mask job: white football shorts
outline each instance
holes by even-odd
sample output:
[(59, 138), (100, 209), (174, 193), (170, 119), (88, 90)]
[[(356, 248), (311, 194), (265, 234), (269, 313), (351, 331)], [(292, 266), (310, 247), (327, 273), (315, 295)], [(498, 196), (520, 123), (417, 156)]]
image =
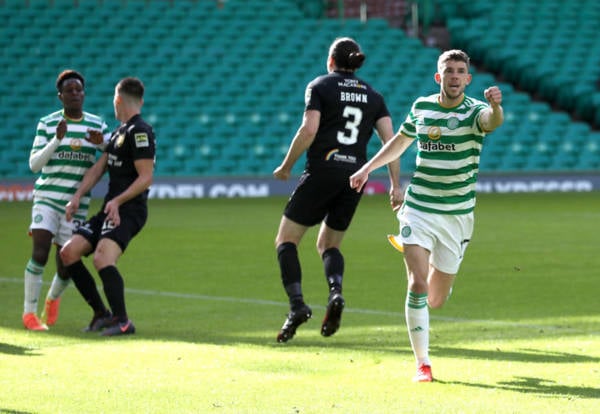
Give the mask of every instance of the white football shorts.
[(474, 223), (474, 213), (461, 215), (435, 214), (425, 212), (403, 205), (397, 214), (400, 232), (397, 238), (404, 244), (411, 244), (418, 245), (430, 251), (430, 264), (439, 270), (449, 274), (456, 275), (459, 269), (469, 242), (472, 236)]
[(70, 222), (66, 220), (65, 214), (59, 212), (48, 206), (40, 204), (34, 204), (32, 210), (32, 216), (29, 230), (37, 229), (41, 229), (49, 231), (54, 235), (53, 242), (62, 247), (71, 237), (75, 229), (81, 224), (79, 220), (74, 219)]

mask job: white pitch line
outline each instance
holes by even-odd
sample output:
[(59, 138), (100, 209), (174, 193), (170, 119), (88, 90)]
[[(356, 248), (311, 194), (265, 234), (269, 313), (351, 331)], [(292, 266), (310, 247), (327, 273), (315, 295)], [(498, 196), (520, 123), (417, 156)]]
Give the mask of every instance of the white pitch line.
[[(287, 307), (290, 305), (286, 302), (283, 302), (259, 299), (195, 294), (189, 294), (174, 292), (125, 288), (125, 293), (152, 296), (159, 296), (172, 298), (209, 301), (222, 302), (240, 303), (259, 305)], [(429, 319), (449, 322), (453, 322), (483, 324), (527, 329), (548, 330), (559, 330), (565, 332), (578, 332), (578, 329), (547, 325), (540, 325), (521, 323), (512, 321), (492, 320), (472, 319), (431, 315)], [(344, 312), (350, 313), (374, 315), (394, 317), (399, 319), (404, 320), (404, 313), (400, 312), (375, 310), (371, 309), (351, 308), (345, 307)], [(0, 277), (0, 282), (14, 283), (19, 284), (23, 283), (23, 279), (8, 278)], [(315, 305), (311, 305), (312, 308), (324, 310), (325, 306)], [(43, 283), (48, 285), (51, 283)]]

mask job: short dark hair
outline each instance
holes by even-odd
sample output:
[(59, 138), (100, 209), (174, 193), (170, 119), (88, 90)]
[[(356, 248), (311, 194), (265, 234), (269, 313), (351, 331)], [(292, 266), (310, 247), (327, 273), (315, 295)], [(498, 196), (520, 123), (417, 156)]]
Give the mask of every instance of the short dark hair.
[(470, 66), (470, 59), (466, 52), (459, 49), (450, 49), (452, 50), (447, 50), (442, 53), (439, 57), (437, 63), (438, 71), (440, 71), (441, 65), (449, 61), (453, 61), (464, 62), (469, 70)]
[(336, 38), (330, 47), (330, 56), (332, 56), (335, 61), (337, 67), (342, 70), (354, 71), (361, 67), (366, 57), (362, 52), (357, 42), (351, 38), (348, 37)]
[(62, 71), (58, 76), (56, 82), (56, 87), (59, 93), (60, 91), (61, 93), (63, 83), (68, 79), (78, 79), (81, 83), (84, 88), (85, 88), (85, 80), (82, 74), (76, 71), (71, 69), (69, 69)]
[(122, 79), (121, 79), (117, 85), (117, 90), (119, 94), (124, 94), (137, 99), (142, 100), (144, 93), (144, 86), (143, 82), (139, 79), (134, 77), (127, 77)]

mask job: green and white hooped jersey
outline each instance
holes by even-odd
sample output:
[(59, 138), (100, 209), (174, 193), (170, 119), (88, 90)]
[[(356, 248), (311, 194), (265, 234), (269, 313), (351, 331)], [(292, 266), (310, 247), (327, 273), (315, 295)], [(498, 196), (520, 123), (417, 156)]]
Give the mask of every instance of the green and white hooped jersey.
[[(64, 214), (66, 205), (79, 186), (86, 172), (96, 162), (96, 153), (100, 148), (85, 139), (88, 128), (101, 131), (104, 137), (104, 144), (108, 143), (111, 135), (107, 125), (101, 117), (85, 112), (81, 121), (75, 121), (65, 117), (67, 121), (67, 132), (47, 163), (42, 167), (41, 174), (35, 183), (33, 193), (33, 204), (42, 204), (50, 207)], [(63, 117), (63, 109), (41, 118), (37, 126), (36, 135), (31, 151), (31, 155), (47, 146), (56, 134), (56, 127)], [(85, 219), (90, 201), (90, 192), (81, 198), (79, 215), (74, 218)]]
[(474, 210), (476, 198), (475, 186), (478, 175), (480, 155), (485, 134), (479, 125), (479, 117), (482, 110), (488, 107), (487, 103), (465, 96), (462, 103), (452, 108), (446, 108), (440, 105), (438, 99), (439, 93), (425, 97), (420, 97), (414, 102), (410, 112), (400, 129), (401, 133), (417, 140), (418, 149), (416, 161), (416, 170), (405, 193), (405, 204), (411, 207), (426, 212), (441, 214), (467, 214)]

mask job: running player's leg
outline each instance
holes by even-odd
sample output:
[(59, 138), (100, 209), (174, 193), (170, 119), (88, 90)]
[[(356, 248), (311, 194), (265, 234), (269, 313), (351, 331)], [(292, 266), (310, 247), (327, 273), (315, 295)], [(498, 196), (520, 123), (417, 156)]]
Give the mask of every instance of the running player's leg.
[(406, 267), (408, 283), (405, 305), (405, 315), (408, 333), (412, 348), (417, 364), (417, 371), (422, 366), (430, 367), (429, 350), (429, 310), (427, 305), (428, 291), (427, 279), (429, 271), (429, 251), (421, 246), (409, 244), (404, 244), (404, 259)]
[(39, 228), (32, 228), (31, 232), (33, 244), (32, 254), (26, 266), (24, 274), (24, 296), (23, 323), (26, 329), (40, 331), (48, 328), (41, 322), (37, 316), (39, 298), (41, 293), (44, 268), (47, 263), (53, 237), (53, 233), (47, 229)]
[(60, 256), (69, 276), (73, 280), (74, 284), (84, 299), (93, 310), (94, 314), (89, 326), (85, 329), (88, 331), (96, 331), (102, 328), (105, 323), (109, 313), (98, 291), (95, 281), (93, 277), (81, 259), (92, 251), (94, 245), (81, 234), (74, 234), (72, 238), (66, 243), (60, 251)]
[(324, 271), (328, 287), (328, 302), (325, 315), (321, 327), (321, 334), (326, 337), (332, 335), (338, 330), (340, 325), (342, 312), (345, 306), (345, 301), (342, 295), (342, 291), (344, 271), (344, 258), (340, 250), (341, 243), (345, 234), (345, 231), (334, 230), (325, 223), (321, 225), (317, 241), (317, 249), (323, 261)]
[[(80, 222), (77, 220), (68, 221), (64, 215), (60, 215), (59, 225), (54, 238), (54, 243), (56, 247), (55, 261), (56, 265), (56, 272), (51, 282), (51, 285), (47, 293), (44, 308), (42, 315), (42, 319), (46, 324), (50, 326), (56, 323), (58, 316), (61, 297), (63, 293), (70, 283), (70, 279), (66, 269), (60, 258), (60, 250), (64, 244), (66, 244), (77, 228)], [(80, 215), (86, 215), (83, 211)]]
[(340, 249), (341, 243), (346, 231), (338, 231), (331, 228), (326, 223), (322, 223), (319, 232), (317, 240), (317, 250), (323, 261), (325, 275), (328, 285), (330, 293), (334, 290), (341, 294), (342, 288), (343, 277), (344, 271), (344, 259)]
[(63, 247), (60, 245), (56, 245), (56, 254), (55, 259), (57, 271), (54, 277), (50, 288), (47, 295), (47, 299), (54, 300), (59, 300), (64, 290), (69, 286), (70, 280), (65, 267), (60, 258), (60, 249)]
[(427, 302), (430, 307), (435, 309), (440, 308), (443, 306), (449, 297), (456, 277), (455, 275), (443, 272), (437, 269), (433, 266), (431, 266), (428, 278), (428, 295)]
[(345, 301), (342, 295), (342, 290), (344, 271), (344, 258), (341, 252), (340, 247), (346, 231), (350, 225), (362, 196), (347, 185), (348, 179), (346, 173), (341, 173), (334, 177), (330, 177), (329, 184), (329, 192), (335, 194), (329, 201), (327, 205), (327, 214), (319, 232), (317, 243), (317, 249), (323, 261), (324, 271), (329, 291), (326, 313), (322, 323), (321, 332), (323, 336), (331, 336), (339, 329), (342, 313), (345, 306)]
[(277, 337), (278, 342), (285, 342), (293, 337), (298, 326), (306, 321), (312, 316), (312, 312), (309, 307), (305, 304), (302, 289), (302, 273), (297, 248), (308, 227), (295, 222), (289, 219), (284, 215), (281, 219), (275, 242), (282, 283), (289, 300), (290, 307), (290, 311)]
[(58, 316), (60, 303), (62, 294), (69, 285), (70, 279), (67, 275), (67, 272), (60, 258), (60, 250), (63, 246), (57, 245), (56, 248), (55, 261), (57, 270), (52, 279), (50, 288), (47, 293), (44, 306), (44, 310), (42, 314), (42, 321), (50, 327), (56, 323)]
[(301, 285), (302, 273), (297, 248), (308, 227), (295, 222), (282, 215), (282, 217), (275, 241), (282, 282), (290, 303), (292, 309), (296, 306), (304, 304)]
[(438, 242), (431, 256), (431, 269), (428, 278), (429, 292), (428, 303), (431, 308), (438, 308), (442, 307), (450, 296), (454, 282), (470, 240), (473, 230), (473, 214), (466, 214), (466, 215), (443, 217), (439, 218)]
[(135, 333), (135, 328), (133, 324), (129, 319), (126, 307), (124, 288), (124, 280), (116, 266), (117, 260), (122, 254), (122, 250), (118, 243), (111, 239), (107, 238), (102, 238), (99, 242), (94, 253), (94, 265), (102, 279), (104, 292), (113, 315), (113, 323), (102, 334), (110, 336)]

